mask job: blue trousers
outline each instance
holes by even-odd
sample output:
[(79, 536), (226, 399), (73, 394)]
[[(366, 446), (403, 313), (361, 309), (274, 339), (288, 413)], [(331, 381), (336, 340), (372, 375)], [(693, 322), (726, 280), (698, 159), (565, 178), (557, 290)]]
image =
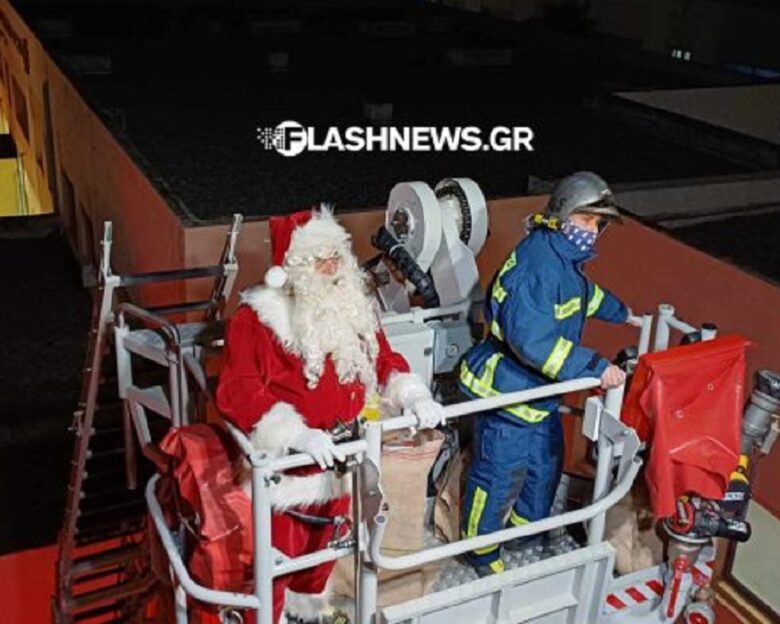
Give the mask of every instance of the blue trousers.
[[(514, 422), (493, 412), (484, 412), (477, 417), (473, 447), (473, 458), (466, 485), (466, 493), (462, 508), (461, 531), (463, 538), (490, 533), (508, 526), (516, 526), (545, 518), (549, 515), (561, 475), (563, 459), (563, 434), (560, 415), (555, 411), (539, 423), (531, 424), (520, 421)], [(472, 552), (471, 560), (479, 565), (489, 564), (501, 557), (498, 545)]]

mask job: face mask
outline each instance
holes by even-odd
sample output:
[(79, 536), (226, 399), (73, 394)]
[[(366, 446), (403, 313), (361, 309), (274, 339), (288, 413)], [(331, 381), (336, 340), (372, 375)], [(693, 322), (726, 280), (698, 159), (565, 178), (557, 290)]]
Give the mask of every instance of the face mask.
[(565, 237), (581, 251), (590, 251), (595, 245), (596, 239), (598, 235), (597, 233), (586, 230), (575, 225), (569, 221), (563, 223), (562, 232)]

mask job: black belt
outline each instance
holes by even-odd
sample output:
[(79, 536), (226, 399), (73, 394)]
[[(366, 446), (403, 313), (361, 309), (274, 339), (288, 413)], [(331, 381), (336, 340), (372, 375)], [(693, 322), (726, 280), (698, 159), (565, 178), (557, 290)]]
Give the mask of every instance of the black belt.
[(338, 525), (344, 522), (344, 516), (321, 516), (309, 514), (292, 509), (285, 509), (284, 513), (296, 519), (311, 525), (318, 526)]

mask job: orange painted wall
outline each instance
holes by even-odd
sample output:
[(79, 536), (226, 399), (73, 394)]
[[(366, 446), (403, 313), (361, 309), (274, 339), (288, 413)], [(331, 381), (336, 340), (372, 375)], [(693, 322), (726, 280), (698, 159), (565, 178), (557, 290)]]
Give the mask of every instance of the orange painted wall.
[[(78, 207), (82, 205), (92, 222), (96, 249), (102, 233), (103, 221), (113, 221), (113, 237), (112, 264), (116, 273), (132, 273), (177, 268), (182, 265), (183, 235), (181, 222), (122, 146), (82, 100), (71, 83), (56, 69), (50, 72), (50, 84), (60, 168), (65, 171), (73, 183)], [(177, 297), (183, 290), (179, 287), (163, 286), (145, 290), (141, 297), (142, 301), (159, 303)]]

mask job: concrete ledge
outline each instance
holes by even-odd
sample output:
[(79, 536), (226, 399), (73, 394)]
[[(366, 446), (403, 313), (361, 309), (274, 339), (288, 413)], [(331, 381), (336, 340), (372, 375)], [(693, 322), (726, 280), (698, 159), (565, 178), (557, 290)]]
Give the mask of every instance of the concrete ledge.
[(616, 95), (603, 98), (597, 97), (584, 99), (584, 106), (598, 114), (618, 119), (664, 139), (703, 151), (712, 153), (737, 163), (763, 169), (773, 169), (780, 168), (780, 146), (724, 128), (681, 115), (629, 100)]

